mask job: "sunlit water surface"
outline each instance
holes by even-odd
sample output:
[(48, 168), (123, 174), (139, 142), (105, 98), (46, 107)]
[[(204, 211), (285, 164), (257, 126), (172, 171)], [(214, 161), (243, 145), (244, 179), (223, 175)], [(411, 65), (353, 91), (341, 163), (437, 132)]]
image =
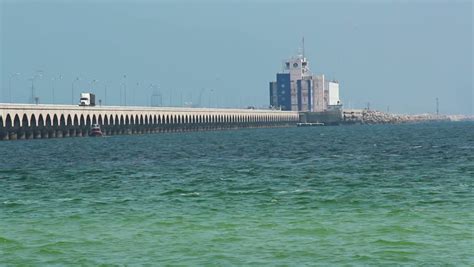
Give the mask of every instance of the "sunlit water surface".
[(232, 131), (61, 139), (0, 142), (0, 265), (164, 265), (169, 264), (192, 265), (414, 265), (473, 265), (474, 231), (473, 195), (474, 167), (474, 123), (442, 123), (437, 124), (358, 126), (275, 129), (253, 129)]

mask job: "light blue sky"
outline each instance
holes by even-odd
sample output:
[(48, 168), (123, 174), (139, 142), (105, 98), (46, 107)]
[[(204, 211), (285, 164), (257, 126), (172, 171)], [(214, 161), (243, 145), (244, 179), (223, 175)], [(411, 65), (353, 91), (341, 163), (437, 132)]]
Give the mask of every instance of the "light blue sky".
[(88, 91), (92, 80), (99, 80), (93, 87), (99, 98), (104, 99), (104, 84), (108, 84), (107, 104), (120, 104), (120, 86), (126, 73), (127, 104), (150, 105), (151, 84), (158, 84), (165, 105), (169, 105), (171, 92), (171, 105), (178, 105), (186, 101), (197, 104), (200, 92), (202, 105), (221, 106), (265, 106), (269, 104), (268, 83), (281, 68), (281, 61), (297, 52), (302, 35), (306, 41), (306, 54), (313, 72), (325, 74), (340, 81), (341, 97), (346, 107), (365, 107), (369, 101), (372, 108), (402, 113), (422, 113), (435, 111), (435, 98), (439, 97), (441, 114), (473, 114), (472, 2), (468, 1), (404, 2), (340, 1), (332, 2), (310, 1), (201, 1), (127, 1), (116, 4), (111, 1), (1, 1), (1, 83), (0, 102), (8, 101), (9, 76), (17, 72), (22, 73), (12, 78), (12, 101), (17, 102), (29, 102), (31, 82), (27, 81), (38, 69), (44, 72), (43, 78), (36, 81), (37, 93), (42, 103), (52, 103), (52, 77), (61, 74), (63, 78), (56, 82), (55, 103), (71, 103), (71, 88), (73, 79), (78, 76), (83, 80), (76, 84), (76, 95), (81, 91)]

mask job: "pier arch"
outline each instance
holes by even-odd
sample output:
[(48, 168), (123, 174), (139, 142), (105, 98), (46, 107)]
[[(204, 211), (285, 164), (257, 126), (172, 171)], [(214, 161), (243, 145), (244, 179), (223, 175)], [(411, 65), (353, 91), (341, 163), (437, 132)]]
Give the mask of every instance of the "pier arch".
[(8, 128), (12, 128), (13, 124), (12, 125), (13, 121), (10, 114), (7, 114), (5, 122), (6, 127)]
[(73, 122), (72, 118), (70, 114), (68, 114), (67, 118), (67, 122), (66, 122), (69, 127), (75, 126), (75, 124)]

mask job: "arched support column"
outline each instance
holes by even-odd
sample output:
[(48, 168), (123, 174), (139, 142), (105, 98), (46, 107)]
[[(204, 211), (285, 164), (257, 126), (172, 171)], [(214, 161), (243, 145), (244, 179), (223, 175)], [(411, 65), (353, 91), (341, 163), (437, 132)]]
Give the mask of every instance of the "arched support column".
[(39, 139), (43, 138), (41, 136), (41, 129), (37, 128), (34, 128), (33, 131), (33, 138), (35, 139)]
[(17, 138), (17, 140), (22, 140), (26, 139), (26, 132), (22, 129), (16, 132)]
[(2, 132), (0, 132), (0, 140), (5, 140), (3, 141), (9, 140), (9, 136), (8, 132), (4, 131)]
[(9, 138), (8, 136), (8, 140), (17, 140), (17, 132), (15, 131), (10, 131), (8, 134)]
[(28, 139), (33, 139), (34, 137), (34, 133), (33, 129), (28, 129), (25, 133), (25, 138)]

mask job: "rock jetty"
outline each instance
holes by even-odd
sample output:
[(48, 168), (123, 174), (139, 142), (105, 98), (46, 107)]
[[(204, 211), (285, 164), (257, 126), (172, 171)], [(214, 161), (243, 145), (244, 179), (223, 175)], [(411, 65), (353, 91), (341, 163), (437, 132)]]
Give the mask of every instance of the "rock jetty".
[(425, 114), (408, 115), (406, 114), (396, 114), (381, 112), (381, 111), (362, 109), (364, 110), (345, 110), (343, 113), (343, 121), (346, 123), (375, 124), (390, 124), (405, 123), (428, 122), (455, 121), (474, 120), (474, 116), (458, 115), (447, 115)]

